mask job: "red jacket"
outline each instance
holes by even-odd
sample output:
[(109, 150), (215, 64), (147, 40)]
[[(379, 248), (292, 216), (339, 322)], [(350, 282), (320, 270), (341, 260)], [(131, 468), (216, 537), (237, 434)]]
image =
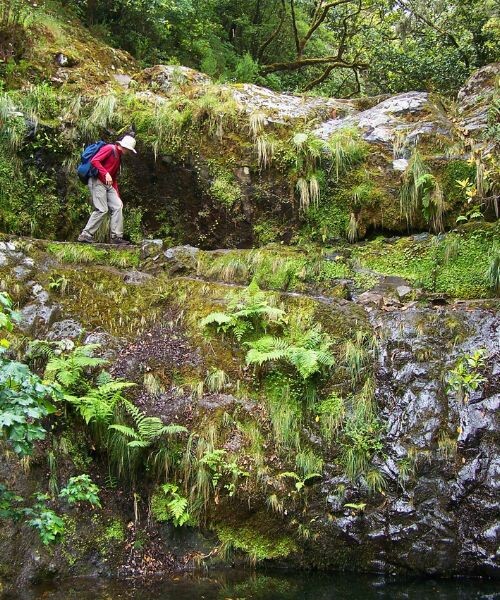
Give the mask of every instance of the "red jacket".
[(98, 172), (98, 179), (103, 183), (105, 183), (105, 177), (108, 172), (113, 180), (112, 186), (118, 194), (118, 187), (116, 179), (121, 163), (122, 150), (120, 146), (113, 144), (106, 144), (97, 152), (91, 160), (91, 165), (97, 168)]

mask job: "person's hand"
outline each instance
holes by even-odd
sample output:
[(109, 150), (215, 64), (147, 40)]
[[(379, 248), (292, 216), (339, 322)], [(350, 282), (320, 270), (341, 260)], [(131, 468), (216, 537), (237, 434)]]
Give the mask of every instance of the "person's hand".
[(112, 185), (113, 181), (111, 175), (108, 173), (106, 173), (105, 177), (105, 181), (106, 185)]

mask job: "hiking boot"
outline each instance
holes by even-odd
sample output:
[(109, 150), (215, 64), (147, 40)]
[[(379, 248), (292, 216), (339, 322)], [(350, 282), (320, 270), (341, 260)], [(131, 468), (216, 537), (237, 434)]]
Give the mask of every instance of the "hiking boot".
[(121, 237), (112, 237), (110, 241), (112, 243), (110, 244), (123, 245), (131, 245), (131, 242), (128, 241)]
[(92, 235), (84, 231), (78, 236), (77, 240), (78, 242), (89, 243), (93, 243), (94, 241)]

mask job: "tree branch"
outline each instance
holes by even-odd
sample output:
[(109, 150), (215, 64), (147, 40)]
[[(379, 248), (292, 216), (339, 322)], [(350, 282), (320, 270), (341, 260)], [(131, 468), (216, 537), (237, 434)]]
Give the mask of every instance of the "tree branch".
[(368, 63), (355, 63), (339, 60), (337, 56), (328, 56), (330, 57), (307, 58), (303, 58), (295, 61), (275, 63), (261, 66), (261, 71), (263, 75), (279, 71), (294, 71), (306, 67), (331, 63), (334, 68), (350, 68), (365, 69), (369, 67)]
[(286, 9), (285, 0), (281, 0), (282, 6), (280, 17), (280, 21), (278, 25), (268, 38), (268, 39), (263, 42), (260, 46), (257, 51), (257, 60), (259, 63), (262, 59), (266, 49), (273, 41), (279, 34), (285, 21), (286, 15)]
[(300, 41), (300, 54), (297, 56), (300, 57), (306, 45), (314, 33), (318, 28), (325, 20), (328, 14), (331, 9), (340, 5), (345, 4), (352, 2), (352, 0), (338, 0), (335, 2), (330, 2), (323, 6), (322, 7), (323, 2), (321, 1), (316, 9), (313, 21), (308, 31), (304, 37)]
[(292, 25), (294, 36), (295, 43), (296, 47), (297, 58), (301, 58), (301, 49), (299, 37), (298, 33), (296, 20), (294, 0), (290, 0), (291, 13), (292, 21)]

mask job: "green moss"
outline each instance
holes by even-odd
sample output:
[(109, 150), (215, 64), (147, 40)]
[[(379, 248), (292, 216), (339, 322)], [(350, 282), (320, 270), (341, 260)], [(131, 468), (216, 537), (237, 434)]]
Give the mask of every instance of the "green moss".
[[(416, 241), (412, 238), (402, 239), (391, 245), (386, 244), (381, 240), (377, 240), (355, 250), (355, 254), (362, 266), (376, 271), (382, 274), (400, 276), (430, 292), (443, 293), (459, 298), (474, 298), (491, 297), (491, 292), (488, 288), (485, 274), (488, 266), (488, 253), (495, 238), (499, 233), (499, 225), (484, 225), (471, 229), (463, 229), (457, 234), (449, 234), (444, 238), (432, 237), (424, 241)], [(453, 252), (449, 251), (453, 246)]]
[(234, 177), (231, 173), (227, 172), (227, 173), (218, 174), (211, 183), (210, 192), (213, 197), (224, 205), (229, 208), (241, 198), (241, 191)]
[(227, 525), (219, 525), (216, 529), (217, 535), (224, 546), (240, 550), (249, 555), (250, 559), (254, 562), (272, 559), (284, 558), (297, 551), (297, 547), (294, 541), (289, 537), (278, 533), (269, 532), (263, 533), (254, 529), (250, 526), (234, 527)]
[(463, 190), (457, 185), (457, 180), (464, 180), (468, 178), (471, 182), (475, 180), (475, 166), (465, 161), (459, 160), (453, 160), (446, 164), (440, 175), (441, 185), (446, 203), (452, 207), (457, 207), (462, 205), (465, 199)]
[[(136, 336), (158, 317), (167, 294), (165, 278), (159, 277), (153, 280), (144, 282), (141, 286), (128, 286), (124, 284), (122, 275), (106, 267), (94, 265), (77, 269), (57, 270), (58, 275), (63, 274), (68, 281), (66, 292), (58, 299), (67, 314), (74, 315), (87, 330), (102, 327), (111, 334)], [(46, 280), (40, 281), (47, 286), (51, 276), (50, 272), (45, 274)]]
[(123, 523), (118, 519), (112, 519), (106, 527), (103, 535), (103, 539), (108, 542), (125, 542), (125, 532)]

